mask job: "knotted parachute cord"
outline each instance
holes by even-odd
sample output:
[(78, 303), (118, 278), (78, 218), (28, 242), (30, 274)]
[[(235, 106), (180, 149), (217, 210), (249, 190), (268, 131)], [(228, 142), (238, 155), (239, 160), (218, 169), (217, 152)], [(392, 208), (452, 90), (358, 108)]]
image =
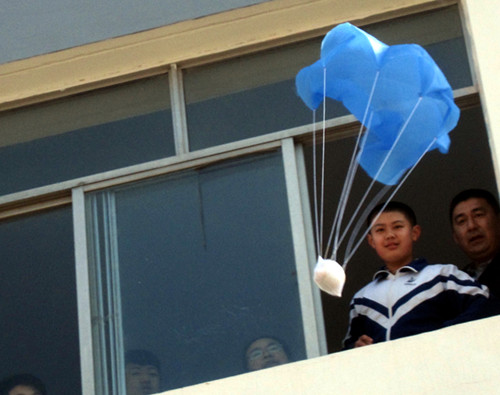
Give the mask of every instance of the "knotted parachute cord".
[[(406, 173), (403, 178), (398, 184), (385, 203), (381, 209), (374, 218), (372, 222), (375, 222), (385, 209), (387, 205), (392, 199), (397, 192), (425, 155), (431, 148), (437, 140), (436, 136), (431, 142), (413, 165)], [(359, 247), (361, 243), (364, 239), (370, 230), (370, 226), (367, 226), (367, 228), (361, 237), (358, 241), (353, 249), (351, 249), (352, 244), (355, 237), (363, 223), (363, 222), (361, 217), (356, 226), (356, 228), (351, 235), (346, 251), (343, 267), (345, 268), (347, 264), (350, 260)], [(370, 211), (366, 210), (367, 211), (366, 216)], [(377, 202), (377, 199), (372, 202)]]

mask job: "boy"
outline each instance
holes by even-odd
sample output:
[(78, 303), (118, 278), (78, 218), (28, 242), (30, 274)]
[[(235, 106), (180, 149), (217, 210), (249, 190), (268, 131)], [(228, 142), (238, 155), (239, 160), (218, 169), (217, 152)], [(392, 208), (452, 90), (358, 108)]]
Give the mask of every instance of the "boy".
[(128, 350), (125, 355), (125, 362), (126, 390), (127, 395), (145, 395), (160, 392), (160, 362), (154, 354), (146, 350), (138, 349), (136, 350)]
[(367, 236), (368, 242), (385, 264), (384, 268), (375, 273), (373, 281), (356, 293), (351, 301), (349, 330), (344, 341), (344, 348), (359, 347), (443, 328), (447, 326), (489, 316), (497, 313), (488, 299), (490, 291), (453, 265), (428, 264), (425, 259), (413, 259), (413, 245), (420, 237), (421, 229), (411, 208), (401, 202), (389, 202), (378, 217), (385, 203), (377, 205), (369, 214), (367, 222), (371, 229)]

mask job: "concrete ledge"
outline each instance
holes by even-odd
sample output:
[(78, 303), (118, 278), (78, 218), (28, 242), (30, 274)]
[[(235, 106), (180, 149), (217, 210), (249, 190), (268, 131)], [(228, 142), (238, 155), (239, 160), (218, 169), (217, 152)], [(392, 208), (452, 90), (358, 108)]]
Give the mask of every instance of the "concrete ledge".
[(261, 393), (284, 394), (323, 394), (327, 393), (350, 394), (444, 394), (499, 393), (500, 337), (496, 335), (500, 326), (500, 316), (498, 316), (403, 339), (284, 365), (270, 369), (205, 383), (168, 392), (170, 394), (237, 394), (241, 395)]

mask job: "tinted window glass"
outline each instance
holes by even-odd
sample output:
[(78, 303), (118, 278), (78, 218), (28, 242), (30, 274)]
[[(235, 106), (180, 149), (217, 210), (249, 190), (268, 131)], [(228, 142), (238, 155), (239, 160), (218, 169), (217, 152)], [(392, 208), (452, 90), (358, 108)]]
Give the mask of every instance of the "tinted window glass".
[[(248, 345), (258, 337), (275, 337), (283, 345), (291, 361), (306, 358), (295, 265), (281, 155), (276, 153), (226, 163), (184, 173), (117, 191), (112, 195), (115, 212), (108, 220), (116, 219), (117, 251), (115, 255), (118, 265), (124, 351), (143, 349), (154, 352), (161, 363), (161, 390), (170, 389), (246, 372), (245, 352)], [(97, 194), (94, 198), (99, 202), (106, 196)], [(98, 243), (105, 243), (105, 236)]]
[(40, 378), (47, 387), (48, 393), (56, 395), (81, 394), (80, 363), (74, 256), (71, 209), (68, 207), (1, 222), (0, 227), (2, 274), (0, 278), (0, 324), (1, 328), (0, 345), (1, 354), (0, 363), (0, 378), (19, 373), (30, 373)]
[(44, 185), (170, 156), (174, 154), (174, 148), (167, 76), (161, 76), (59, 100), (49, 103), (6, 112), (1, 115), (2, 133), (0, 137), (0, 166), (4, 175), (0, 181), (0, 195)]

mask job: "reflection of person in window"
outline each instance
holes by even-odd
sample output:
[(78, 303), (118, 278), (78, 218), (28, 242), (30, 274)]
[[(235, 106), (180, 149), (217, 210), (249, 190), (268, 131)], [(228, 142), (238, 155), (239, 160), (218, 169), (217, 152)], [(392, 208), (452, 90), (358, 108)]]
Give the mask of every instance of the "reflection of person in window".
[(143, 350), (130, 350), (125, 355), (125, 368), (127, 395), (147, 395), (159, 392), (160, 390), (160, 363), (157, 357), (149, 351)]
[(247, 349), (245, 354), (246, 358), (247, 369), (250, 371), (254, 371), (288, 363), (289, 361), (287, 354), (282, 344), (274, 338), (259, 338), (251, 343)]
[(18, 374), (9, 377), (3, 380), (0, 384), (0, 395), (45, 395), (47, 394), (45, 386), (41, 380), (34, 376), (30, 374)]

